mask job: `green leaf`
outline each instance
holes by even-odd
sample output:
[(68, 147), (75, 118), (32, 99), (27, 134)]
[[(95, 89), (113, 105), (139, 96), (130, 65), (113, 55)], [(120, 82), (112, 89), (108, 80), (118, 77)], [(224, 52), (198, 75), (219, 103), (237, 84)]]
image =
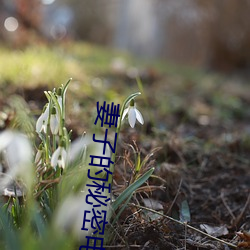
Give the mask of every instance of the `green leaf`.
[(145, 183), (150, 176), (151, 176), (154, 171), (154, 168), (152, 168), (149, 170), (143, 175), (139, 178), (132, 184), (121, 193), (116, 200), (112, 203), (112, 207), (115, 212), (117, 209), (122, 203), (125, 200), (130, 196), (132, 197), (131, 194), (144, 183)]
[(9, 250), (13, 250), (13, 249), (17, 250), (21, 250), (19, 239), (17, 233), (15, 232), (13, 226), (12, 228), (9, 222), (7, 212), (3, 212), (2, 208), (0, 208), (0, 228), (2, 229), (5, 240), (6, 245), (6, 249)]
[(117, 221), (121, 214), (123, 212), (131, 198), (132, 198), (133, 194), (133, 191), (126, 200), (124, 204), (119, 210), (119, 211), (112, 222), (112, 224), (115, 224), (116, 220)]
[(189, 206), (187, 200), (183, 200), (181, 203), (181, 207), (179, 212), (180, 214), (180, 221), (183, 222), (190, 222), (191, 218)]
[(69, 84), (72, 80), (72, 79), (71, 77), (63, 87), (62, 92), (63, 98), (66, 94), (66, 92)]
[(33, 215), (33, 219), (34, 223), (36, 226), (37, 232), (38, 230), (38, 234), (40, 237), (44, 236), (45, 230), (46, 229), (45, 226), (45, 222), (42, 216), (38, 211), (37, 209), (36, 211), (32, 212), (34, 213)]

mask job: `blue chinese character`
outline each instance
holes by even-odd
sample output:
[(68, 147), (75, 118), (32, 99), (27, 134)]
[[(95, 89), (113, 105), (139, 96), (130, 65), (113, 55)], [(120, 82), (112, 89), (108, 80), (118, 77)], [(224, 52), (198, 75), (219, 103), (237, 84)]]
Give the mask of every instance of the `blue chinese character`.
[[(101, 212), (97, 210), (95, 213), (94, 207), (92, 210), (94, 215), (93, 215), (91, 223), (91, 227), (94, 229), (96, 229), (95, 225), (99, 228), (92, 233), (95, 234), (96, 234), (98, 231), (100, 235), (104, 235), (105, 225), (108, 224), (108, 221), (106, 221), (106, 217), (107, 211), (103, 210)], [(101, 215), (103, 212), (103, 218)], [(97, 221), (99, 220), (97, 219), (103, 219), (101, 220)], [(102, 223), (102, 227), (100, 226)], [(95, 222), (95, 223), (92, 222), (96, 221)], [(96, 213), (97, 211), (97, 215)]]
[(107, 134), (108, 130), (107, 128), (105, 132), (105, 136), (104, 140), (99, 140), (95, 139), (95, 134), (93, 134), (93, 141), (95, 142), (104, 143), (103, 154), (104, 156), (106, 148), (106, 144), (108, 144), (109, 145), (112, 152), (115, 153), (116, 145), (117, 137), (117, 133), (115, 133), (115, 137), (114, 146), (113, 148), (111, 144), (108, 140), (107, 142)]
[[(105, 100), (103, 106), (99, 107), (99, 102), (97, 102), (97, 116), (94, 124), (96, 125), (98, 118), (101, 120), (101, 127), (103, 127), (103, 121), (104, 123), (104, 124), (109, 125), (110, 128), (112, 125), (116, 125), (114, 126), (117, 127), (118, 118), (120, 117), (119, 113), (119, 109), (120, 105), (114, 105), (113, 101), (110, 109), (110, 104), (107, 105), (107, 110), (106, 107), (106, 103)], [(104, 122), (104, 118), (105, 118), (105, 122)]]
[[(103, 248), (104, 239), (102, 238), (96, 237), (86, 236), (87, 241), (87, 245), (83, 245), (79, 247), (79, 250), (84, 250), (82, 249), (91, 250), (105, 250), (105, 248)], [(97, 246), (97, 244), (99, 245), (101, 246)]]
[(97, 188), (95, 192), (95, 193), (102, 194), (98, 191), (101, 190), (103, 193), (104, 191), (104, 189), (108, 189), (109, 194), (111, 191), (111, 185), (109, 182), (108, 186), (105, 186), (105, 182), (102, 182), (102, 184), (98, 183), (94, 181), (93, 180), (94, 185), (88, 184), (85, 186), (95, 187)]
[(109, 177), (109, 174), (113, 175), (111, 174), (113, 173), (105, 168), (104, 169), (97, 172), (95, 172), (95, 175), (98, 175), (103, 172), (103, 170), (108, 174), (105, 175), (107, 176), (103, 178), (99, 178), (90, 176), (90, 169), (88, 169), (88, 175), (87, 175), (89, 179), (97, 180), (102, 181), (108, 181)]
[(88, 222), (92, 221), (86, 218), (88, 213), (91, 213), (91, 211), (87, 210), (84, 211), (83, 221), (83, 225), (81, 229), (82, 230), (87, 231), (90, 229), (86, 228), (85, 227), (85, 223)]
[[(110, 164), (114, 164), (113, 160), (112, 162), (110, 157), (98, 156), (90, 155), (91, 159), (91, 162), (88, 164), (92, 166), (105, 167), (109, 168), (110, 166)], [(99, 164), (95, 163), (94, 164), (94, 159), (99, 159), (100, 161), (100, 163)], [(106, 164), (104, 164), (103, 161), (103, 160), (105, 160), (104, 162), (108, 163)]]
[[(90, 190), (92, 189), (88, 189), (89, 194), (87, 194), (86, 199), (85, 198), (86, 203), (92, 205), (94, 206), (92, 207), (100, 207), (101, 205), (106, 206), (108, 205), (106, 203), (111, 199), (106, 197), (108, 196), (98, 194), (97, 192), (97, 195), (95, 191), (94, 193)], [(97, 201), (99, 204), (93, 205), (93, 204), (93, 202), (90, 202), (89, 199), (90, 198), (92, 197), (95, 201)], [(104, 202), (99, 199), (105, 199)]]
[(88, 231), (88, 230), (85, 225), (86, 222), (90, 222), (91, 221), (91, 228), (95, 230), (93, 233), (94, 234), (96, 234), (98, 231), (100, 235), (104, 235), (105, 225), (109, 223), (108, 222), (106, 219), (107, 211), (105, 210), (100, 211), (93, 208), (92, 209), (93, 216), (90, 220), (86, 219), (86, 214), (88, 213), (85, 213), (86, 212), (90, 213), (90, 211), (84, 211), (83, 224), (81, 230), (83, 230)]

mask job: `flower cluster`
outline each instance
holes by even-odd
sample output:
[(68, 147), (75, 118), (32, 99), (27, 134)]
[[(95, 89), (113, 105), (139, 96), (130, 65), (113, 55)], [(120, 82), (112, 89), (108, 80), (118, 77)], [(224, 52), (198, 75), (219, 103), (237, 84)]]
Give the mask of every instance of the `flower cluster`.
[[(70, 143), (69, 134), (64, 124), (65, 118), (65, 93), (67, 89), (68, 85), (70, 81), (64, 86), (63, 84), (60, 88), (51, 91), (44, 91), (48, 101), (45, 105), (42, 113), (38, 119), (36, 123), (36, 131), (40, 138), (41, 142), (37, 150), (35, 158), (35, 163), (37, 167), (38, 185), (45, 179), (52, 178), (51, 181), (60, 175), (62, 170), (66, 168), (67, 162), (67, 153)], [(51, 171), (55, 173), (52, 177)]]
[[(46, 134), (48, 132), (48, 128), (50, 128), (50, 130), (53, 135), (57, 135), (59, 131), (60, 126), (60, 122), (62, 119), (62, 103), (61, 88), (59, 88), (58, 93), (52, 92), (45, 92), (48, 99), (48, 103), (45, 105), (42, 113), (38, 119), (36, 125), (36, 131), (38, 134), (42, 133)], [(55, 96), (53, 97), (55, 98), (51, 98), (51, 95)]]
[[(0, 186), (0, 191), (5, 188), (11, 183), (18, 177), (21, 177), (26, 187), (30, 187), (33, 180), (32, 171), (31, 172), (33, 150), (32, 149), (31, 144), (27, 136), (21, 133), (8, 130), (6, 130), (0, 133), (0, 159), (5, 161), (6, 172), (1, 179)], [(3, 167), (0, 161), (0, 167), (1, 173)]]
[[(61, 87), (57, 90), (44, 92), (48, 100), (36, 124), (36, 131), (41, 140), (35, 159), (37, 167), (38, 187), (41, 182), (41, 190), (43, 190), (43, 183), (54, 183), (56, 179), (63, 179), (67, 171), (65, 171), (69, 165), (79, 164), (80, 177), (82, 173), (88, 177), (83, 178), (84, 181), (80, 184), (81, 188), (81, 194), (72, 193), (63, 201), (58, 209), (56, 220), (57, 226), (63, 229), (69, 229), (80, 237), (93, 240), (98, 239), (102, 242), (104, 233), (105, 226), (110, 218), (110, 201), (112, 177), (114, 167), (116, 147), (122, 121), (127, 115), (129, 124), (133, 129), (137, 119), (142, 125), (144, 122), (142, 115), (135, 105), (134, 99), (139, 93), (130, 96), (124, 103), (120, 114), (119, 111), (120, 105), (108, 104), (105, 102), (101, 106), (97, 101), (97, 116), (94, 125), (101, 121), (101, 126), (115, 127), (116, 131), (113, 146), (108, 138), (108, 129), (105, 130), (105, 135), (104, 140), (97, 138), (95, 133), (91, 141), (88, 136), (84, 136), (71, 143), (69, 138), (69, 134), (64, 126), (65, 116), (65, 93), (68, 85)], [(91, 152), (92, 147), (95, 149), (96, 153)], [(96, 237), (97, 232), (101, 237)], [(95, 237), (89, 236), (95, 233)], [(129, 102), (129, 107), (125, 107)], [(73, 186), (78, 185), (73, 182)], [(101, 150), (98, 148), (101, 144)], [(84, 168), (80, 168), (83, 164)], [(67, 186), (69, 184), (61, 184)], [(90, 159), (88, 163), (87, 159)]]

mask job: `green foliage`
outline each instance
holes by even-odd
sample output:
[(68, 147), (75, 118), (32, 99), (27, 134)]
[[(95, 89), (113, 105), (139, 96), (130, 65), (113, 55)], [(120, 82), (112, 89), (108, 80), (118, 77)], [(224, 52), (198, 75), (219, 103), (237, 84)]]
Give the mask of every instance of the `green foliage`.
[[(127, 200), (127, 202), (130, 200), (133, 194), (139, 187), (145, 183), (152, 174), (154, 172), (154, 168), (151, 168), (143, 175), (139, 178), (127, 188), (119, 195), (113, 203), (112, 206), (113, 210), (116, 211), (121, 204), (126, 200)], [(118, 214), (118, 216), (119, 216), (122, 210), (123, 210), (125, 206), (123, 206), (123, 209), (120, 210)], [(116, 222), (117, 218), (117, 216), (115, 220)]]

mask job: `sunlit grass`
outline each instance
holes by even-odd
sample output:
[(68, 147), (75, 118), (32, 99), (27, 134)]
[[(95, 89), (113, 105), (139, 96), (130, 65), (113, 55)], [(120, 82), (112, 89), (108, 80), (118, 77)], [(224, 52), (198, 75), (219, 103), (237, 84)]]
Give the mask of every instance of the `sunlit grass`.
[(55, 81), (56, 77), (58, 77), (62, 79), (66, 77), (66, 63), (62, 61), (59, 54), (52, 51), (44, 47), (31, 47), (26, 49), (22, 51), (18, 50), (12, 50), (1, 47), (0, 50), (1, 59), (0, 64), (0, 81), (3, 83), (8, 83), (20, 85), (24, 85), (41, 84)]
[(0, 45), (0, 83), (9, 83), (21, 85), (48, 84), (52, 86), (59, 82), (63, 82), (70, 77), (76, 80), (85, 82), (91, 77), (105, 73), (110, 70), (110, 66), (113, 59), (117, 56), (124, 57), (125, 62), (129, 60), (129, 57), (124, 53), (116, 52), (109, 49), (91, 45), (84, 43), (67, 43), (69, 44), (45, 46), (46, 45), (31, 46), (21, 50), (11, 49)]

